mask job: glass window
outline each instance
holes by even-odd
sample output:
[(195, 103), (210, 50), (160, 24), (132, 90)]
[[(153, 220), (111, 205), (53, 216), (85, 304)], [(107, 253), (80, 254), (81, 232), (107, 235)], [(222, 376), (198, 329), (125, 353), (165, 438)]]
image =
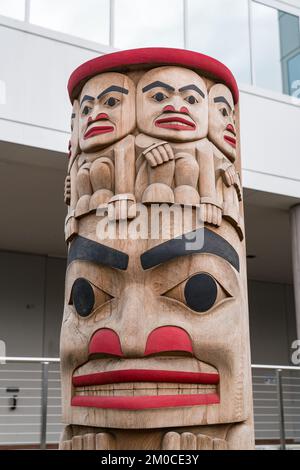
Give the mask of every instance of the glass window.
[(255, 2), (252, 2), (252, 19), (253, 23), (252, 30), (254, 77), (255, 84), (262, 87), (287, 94), (295, 95), (298, 92), (300, 76), (300, 22), (299, 17)]
[(0, 15), (2, 15), (20, 20), (24, 20), (25, 18), (25, 0), (0, 0)]
[(155, 46), (184, 47), (184, 39), (183, 26), (184, 22), (183, 15), (183, 0), (115, 0), (115, 23), (114, 27), (115, 33), (115, 47), (122, 49), (136, 47)]
[(103, 44), (109, 44), (109, 0), (31, 0), (30, 5), (30, 22), (40, 26), (87, 39), (93, 41)]
[(252, 2), (252, 48), (254, 72), (254, 84), (258, 86), (276, 91), (282, 92), (282, 73), (280, 59), (280, 40), (279, 33), (278, 12), (277, 10), (258, 3)]
[(251, 79), (250, 56), (249, 35), (248, 0), (207, 0), (203, 1), (195, 0), (188, 0), (188, 48), (194, 50), (207, 54), (221, 61), (231, 69), (235, 76), (240, 82), (249, 83)]
[(279, 22), (281, 52), (281, 58), (283, 81), (283, 92), (292, 95), (299, 96), (300, 64), (300, 18), (297, 16), (289, 14), (285, 12), (280, 11), (278, 12)]

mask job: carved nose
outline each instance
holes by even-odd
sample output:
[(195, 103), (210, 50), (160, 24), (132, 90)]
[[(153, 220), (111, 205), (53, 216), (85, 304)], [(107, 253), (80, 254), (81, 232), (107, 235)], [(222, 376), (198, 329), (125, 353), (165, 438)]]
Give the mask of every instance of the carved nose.
[(110, 329), (102, 328), (104, 329), (97, 330), (92, 337), (89, 344), (89, 355), (94, 354), (101, 354), (122, 357), (123, 353), (121, 347), (120, 340), (118, 334), (114, 331)]
[(226, 130), (229, 130), (227, 131), (234, 133), (232, 134), (236, 134), (234, 127), (232, 124), (228, 124), (226, 128)]
[(144, 355), (146, 356), (157, 353), (168, 352), (185, 352), (193, 355), (193, 348), (191, 339), (187, 332), (181, 328), (172, 326), (164, 326), (156, 329), (152, 331), (148, 337), (147, 341)]

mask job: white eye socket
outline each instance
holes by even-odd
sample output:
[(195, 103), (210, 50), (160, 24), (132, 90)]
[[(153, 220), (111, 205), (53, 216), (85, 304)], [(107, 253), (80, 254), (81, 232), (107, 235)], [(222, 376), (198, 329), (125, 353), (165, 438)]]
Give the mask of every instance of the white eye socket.
[(161, 102), (168, 98), (164, 93), (160, 92), (159, 92), (152, 96), (152, 97), (155, 101), (160, 102)]
[(115, 107), (119, 102), (120, 104), (120, 100), (114, 97), (111, 97), (107, 99), (104, 103), (104, 105), (105, 105), (112, 108), (113, 107)]
[(93, 109), (87, 106), (85, 106), (82, 111), (82, 114), (86, 116), (86, 115), (90, 114), (90, 113), (92, 110)]
[(187, 97), (186, 96), (185, 101), (186, 101), (190, 104), (192, 105), (198, 103), (198, 101), (195, 97), (195, 96), (192, 95)]

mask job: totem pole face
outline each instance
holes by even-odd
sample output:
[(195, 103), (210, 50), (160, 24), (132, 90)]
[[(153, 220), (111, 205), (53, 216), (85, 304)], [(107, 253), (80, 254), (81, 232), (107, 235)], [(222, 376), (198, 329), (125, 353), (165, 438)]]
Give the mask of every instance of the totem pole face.
[[(245, 296), (240, 270), (240, 254), (220, 235), (205, 228), (204, 245), (201, 249), (188, 249), (184, 239), (174, 248), (174, 240), (156, 242), (137, 240), (101, 240), (83, 231), (71, 244), (67, 274), (65, 305), (61, 350), (63, 377), (63, 394), (66, 400), (64, 413), (73, 424), (127, 428), (147, 428), (212, 424), (241, 421), (247, 418), (249, 410), (242, 397), (248, 384), (244, 366), (247, 355), (244, 350)], [(89, 220), (88, 231), (92, 227)], [(178, 249), (182, 256), (178, 259)]]
[(235, 161), (236, 157), (237, 139), (236, 133), (235, 118), (234, 103), (232, 95), (228, 87), (222, 84), (216, 84), (210, 89), (209, 94), (209, 138), (231, 161)]
[(124, 74), (116, 73), (104, 73), (93, 78), (88, 81), (83, 88), (79, 100), (80, 105), (79, 122), (79, 140), (81, 150), (85, 152), (93, 152), (110, 145), (128, 135), (135, 128), (135, 86), (131, 79)]
[(80, 153), (79, 144), (79, 105), (78, 100), (75, 100), (73, 105), (71, 117), (71, 138), (69, 142), (69, 156), (70, 162), (72, 161), (74, 157)]
[(140, 131), (146, 134), (166, 140), (182, 142), (199, 140), (207, 135), (208, 127), (208, 102), (206, 85), (203, 79), (196, 73), (191, 70), (180, 67), (160, 67), (151, 70), (143, 75), (137, 87), (137, 124)]

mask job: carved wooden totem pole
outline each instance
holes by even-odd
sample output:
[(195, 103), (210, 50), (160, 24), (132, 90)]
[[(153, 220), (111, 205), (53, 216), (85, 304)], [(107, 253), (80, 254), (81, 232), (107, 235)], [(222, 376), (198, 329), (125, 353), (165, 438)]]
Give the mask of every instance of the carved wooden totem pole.
[(252, 403), (243, 211), (240, 169), (238, 91), (234, 77), (226, 67), (214, 59), (195, 52), (163, 48), (148, 48), (114, 53), (91, 60), (74, 71), (69, 82), (69, 93), (73, 106), (68, 173), (65, 186), (65, 200), (69, 207), (65, 230), (68, 247), (64, 314), (61, 335), (61, 363), (64, 429), (60, 445), (61, 449), (163, 449), (168, 450), (253, 449)]

